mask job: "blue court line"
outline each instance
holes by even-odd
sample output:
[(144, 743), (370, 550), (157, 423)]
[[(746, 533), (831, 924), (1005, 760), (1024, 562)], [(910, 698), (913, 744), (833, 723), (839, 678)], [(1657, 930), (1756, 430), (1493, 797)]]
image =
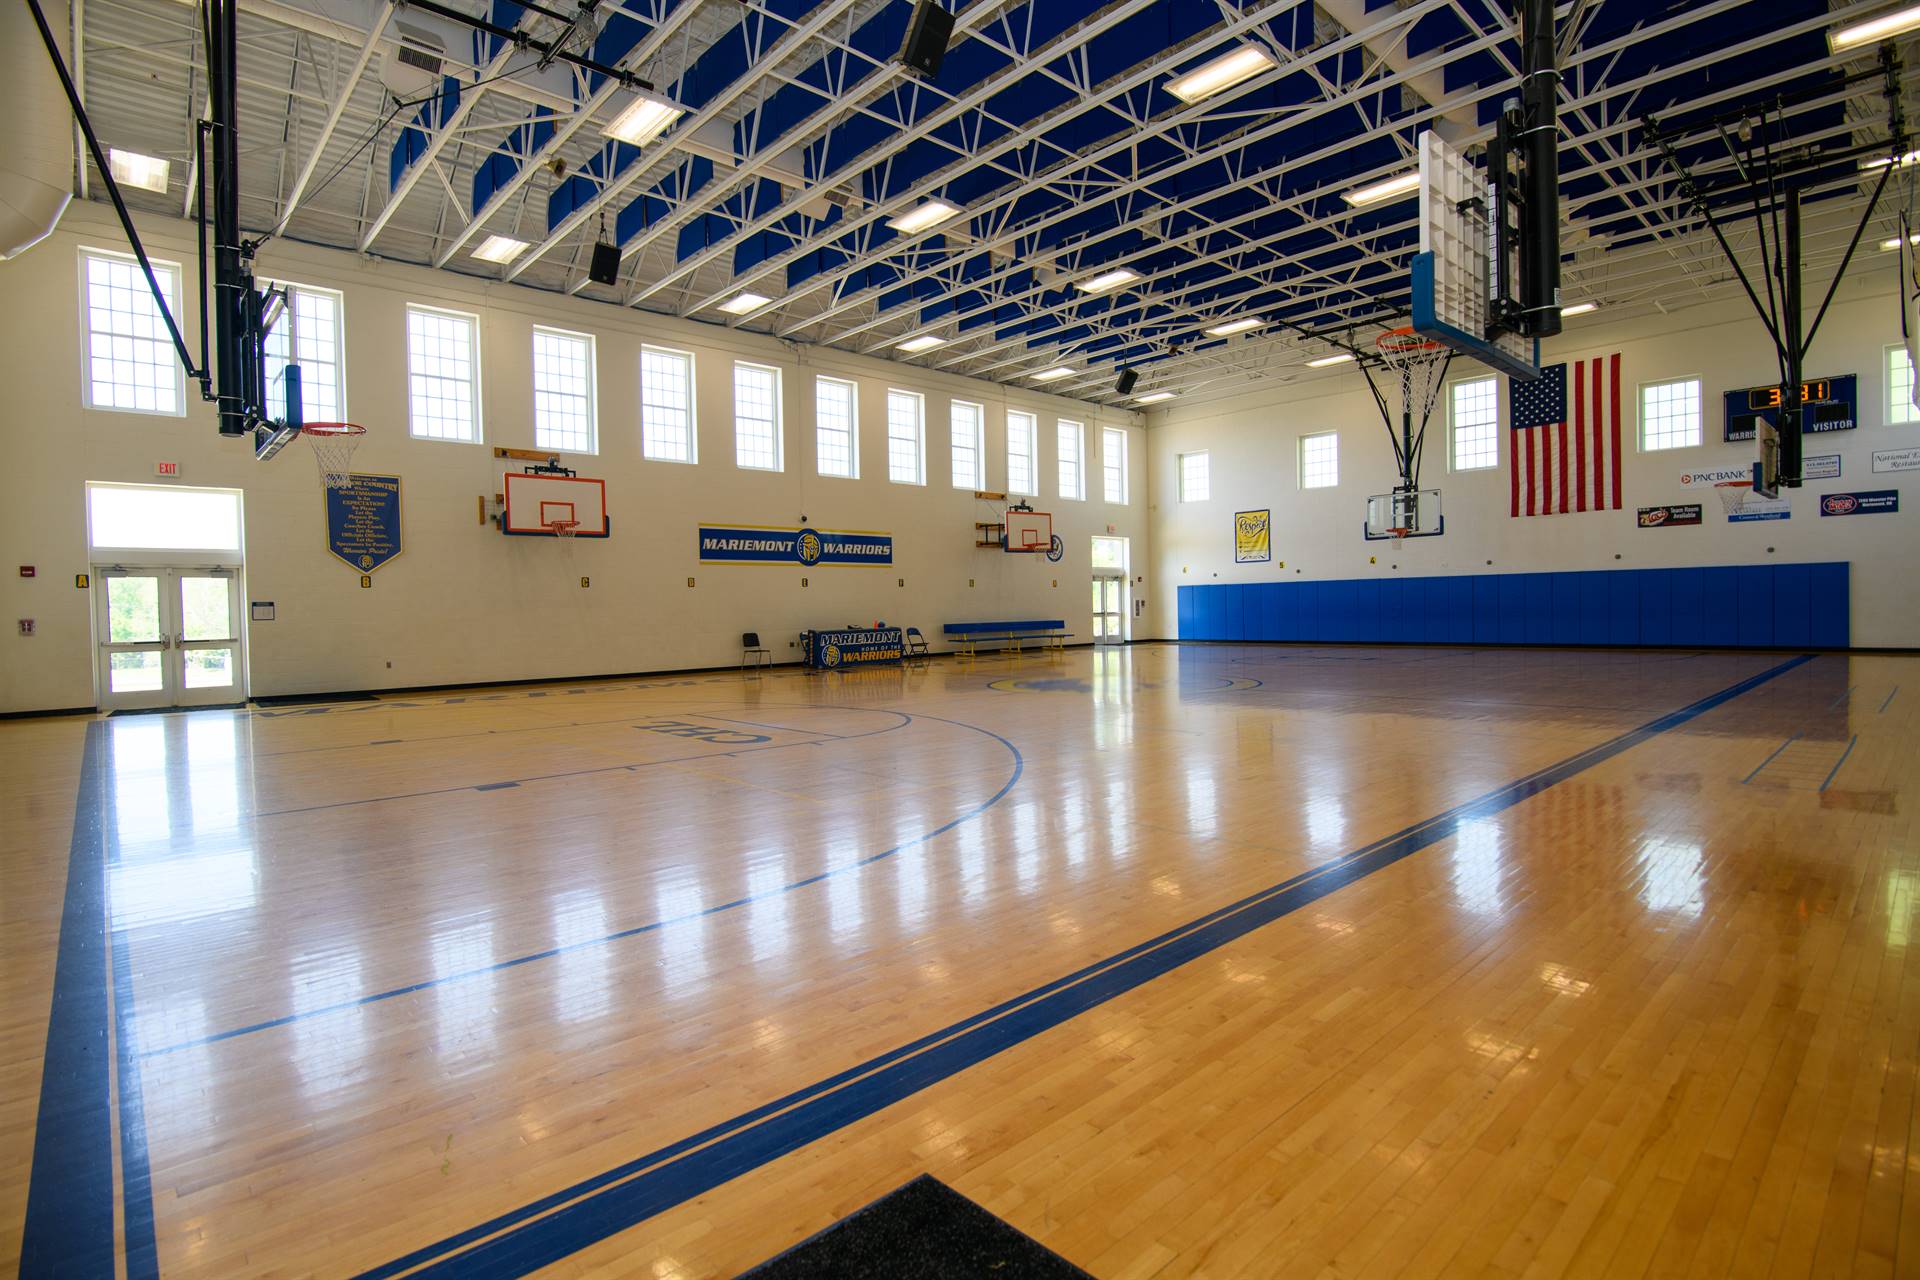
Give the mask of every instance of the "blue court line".
[(1803, 654), (1632, 730), (1308, 872), (1304, 872), (1117, 954), (751, 1111), (363, 1273), (361, 1280), (401, 1276), (521, 1277), (828, 1135), (1217, 949), (1271, 922), (1457, 833), (1462, 822), (1492, 816), (1811, 661), (1815, 655)]
[(1896, 684), (1878, 709), (1877, 713), (1884, 713), (1899, 690), (1900, 686)]
[[(111, 930), (111, 956), (114, 998), (114, 1017), (121, 1165), (122, 1204), (124, 1209), (126, 1280), (157, 1280), (159, 1273), (155, 1221), (143, 1091), (138, 1064), (137, 1034), (133, 1014), (135, 1002), (129, 940), (124, 930)], [(116, 846), (113, 861), (118, 862)]]
[(1850, 697), (1857, 690), (1859, 686), (1849, 686), (1830, 704), (1828, 710), (1832, 710), (1836, 709)]
[(1800, 733), (1796, 731), (1786, 739), (1763, 759), (1746, 777), (1741, 780), (1741, 785), (1747, 784), (1793, 742), (1799, 737)]
[(80, 1275), (112, 1277), (116, 1271), (108, 1029), (108, 973), (104, 863), (103, 721), (87, 724), (74, 816), (18, 1270), (22, 1278)]
[(1826, 791), (1833, 780), (1850, 755), (1857, 741), (1858, 734), (1851, 736), (1845, 749), (1828, 774), (1818, 790), (1822, 792)]
[[(746, 907), (870, 865), (928, 842), (991, 809), (1008, 795), (1023, 775), (1024, 759), (1016, 746), (1001, 735), (974, 725), (934, 716), (908, 716), (908, 720), (932, 720), (984, 734), (1004, 746), (1013, 756), (1013, 768), (1007, 780), (994, 794), (969, 811), (928, 832), (890, 848), (758, 894), (751, 894), (701, 910), (634, 926), (601, 936), (518, 956), (514, 958), (231, 1029), (190, 1040), (142, 1051), (138, 1056), (142, 1061), (326, 1015), (342, 1012), (549, 959), (591, 947), (600, 946)], [(733, 754), (770, 748), (747, 748)], [(690, 759), (711, 759), (711, 754)], [(899, 725), (878, 732), (892, 732)], [(820, 745), (814, 742), (788, 745)]]

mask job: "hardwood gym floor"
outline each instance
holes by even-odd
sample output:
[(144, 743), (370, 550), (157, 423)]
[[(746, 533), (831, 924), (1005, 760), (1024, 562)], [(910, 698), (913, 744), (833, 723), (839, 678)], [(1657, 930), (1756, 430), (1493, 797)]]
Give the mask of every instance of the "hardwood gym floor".
[(110, 1249), (131, 1277), (376, 1274), (730, 1276), (926, 1171), (1098, 1276), (1920, 1274), (1920, 858), (1912, 812), (1920, 797), (1920, 660), (1890, 656), (1145, 646), (828, 676), (731, 674), (494, 689), (302, 708), (2, 723), (0, 1253), (34, 1274), (91, 1274)]

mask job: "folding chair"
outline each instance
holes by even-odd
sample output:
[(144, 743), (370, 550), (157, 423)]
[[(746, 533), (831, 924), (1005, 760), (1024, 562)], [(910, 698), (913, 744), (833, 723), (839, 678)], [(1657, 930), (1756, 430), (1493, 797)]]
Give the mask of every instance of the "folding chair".
[(743, 673), (749, 664), (749, 658), (753, 659), (756, 669), (771, 664), (771, 650), (761, 644), (758, 633), (742, 633), (742, 645), (743, 649), (740, 668)]
[(905, 641), (906, 657), (925, 659), (929, 656), (929, 645), (925, 636), (917, 627), (909, 626), (905, 632)]

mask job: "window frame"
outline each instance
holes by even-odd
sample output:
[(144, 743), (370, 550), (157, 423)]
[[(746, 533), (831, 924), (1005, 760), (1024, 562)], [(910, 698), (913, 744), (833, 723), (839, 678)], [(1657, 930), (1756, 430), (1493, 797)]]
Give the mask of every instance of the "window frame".
[[(1038, 457), (1038, 413), (1009, 409), (1006, 413), (1006, 443), (1008, 476), (1007, 493), (1023, 497), (1038, 497), (1040, 491)], [(1024, 459), (1028, 476), (1027, 486), (1023, 488), (1014, 483), (1013, 459), (1018, 456)], [(1023, 420), (1026, 428), (1025, 450), (1017, 454), (1013, 447), (1016, 418)]]
[[(692, 466), (698, 465), (697, 366), (694, 352), (643, 342), (639, 369), (640, 389), (639, 402), (641, 453), (643, 461)], [(646, 361), (649, 354), (676, 358), (684, 362), (686, 385), (687, 440), (685, 457), (662, 456), (649, 451), (647, 416), (648, 407)]]
[[(890, 483), (925, 486), (927, 482), (925, 411), (925, 398), (924, 394), (890, 386), (887, 390), (887, 412), (888, 478)], [(893, 410), (895, 397), (911, 400), (914, 406), (914, 437), (913, 442), (914, 478), (902, 479), (895, 464), (894, 447), (896, 440)]]
[[(132, 264), (137, 274), (140, 294), (152, 300), (144, 275), (138, 271), (138, 259), (131, 254), (83, 245), (79, 250), (78, 258), (81, 401), (83, 408), (102, 412), (129, 413), (152, 417), (184, 418), (186, 414), (186, 376), (163, 320), (159, 322), (162, 332), (155, 338), (139, 339), (159, 343), (173, 372), (175, 408), (171, 409), (147, 409), (96, 402), (94, 396), (91, 283), (89, 264), (94, 259)], [(167, 295), (166, 310), (184, 330), (180, 299), (184, 278), (182, 264), (151, 256), (149, 260)]]
[[(733, 361), (732, 391), (736, 469), (751, 470), (768, 473), (784, 472), (784, 444), (783, 373), (780, 367), (748, 360)], [(768, 375), (771, 380), (770, 400), (771, 420), (771, 464), (765, 466), (741, 461), (741, 425), (739, 380), (742, 370)]]
[[(595, 335), (536, 323), (532, 327), (529, 346), (530, 361), (529, 374), (533, 405), (532, 423), (535, 448), (562, 453), (597, 456), (599, 452), (597, 374), (597, 340)], [(586, 448), (571, 448), (545, 442), (541, 438), (539, 397), (541, 393), (537, 348), (541, 335), (552, 338), (584, 342), (586, 351), (586, 409), (588, 444)]]
[[(335, 417), (331, 420), (352, 421), (348, 410), (344, 294), (341, 290), (283, 280), (270, 280), (267, 285), (289, 291), (287, 303), (283, 314), (297, 325), (298, 315), (293, 293), (328, 296), (335, 305), (333, 340), (336, 353), (335, 365), (337, 377), (334, 387)], [(297, 328), (289, 332), (289, 363), (302, 365), (303, 421), (326, 420), (308, 411), (305, 394), (309, 385), (306, 376), (307, 365), (298, 360), (299, 334)], [(271, 408), (272, 378), (269, 370), (266, 389)]]
[[(1211, 501), (1211, 479), (1210, 448), (1176, 452), (1176, 482), (1178, 503), (1194, 503)], [(1205, 472), (1206, 493), (1196, 496), (1189, 491), (1187, 465), (1188, 459), (1202, 459)]]
[[(1904, 342), (1887, 345), (1884, 352), (1882, 386), (1884, 398), (1883, 426), (1906, 425), (1920, 421), (1920, 408), (1915, 408), (1910, 395), (1898, 396), (1894, 387), (1896, 361), (1908, 359)], [(1908, 378), (1910, 385), (1916, 374), (1909, 364)]]
[[(1060, 418), (1056, 422), (1056, 456), (1058, 496), (1063, 500), (1086, 501), (1086, 446), (1084, 421)], [(1075, 443), (1073, 465), (1075, 485), (1071, 491), (1067, 486), (1068, 460), (1062, 446), (1068, 428), (1072, 428)]]
[[(814, 403), (815, 449), (815, 473), (822, 478), (858, 480), (860, 475), (859, 384), (854, 380), (816, 373)], [(822, 468), (820, 450), (821, 437), (820, 390), (827, 384), (845, 388), (847, 395), (847, 468), (845, 472), (828, 471)]]
[[(1640, 453), (1668, 453), (1685, 449), (1702, 447), (1708, 443), (1706, 425), (1704, 378), (1696, 374), (1639, 382), (1636, 394), (1636, 441)], [(1692, 383), (1694, 392), (1693, 400), (1698, 436), (1690, 442), (1656, 445), (1648, 444), (1647, 393), (1656, 389)]]
[[(1338, 428), (1301, 434), (1297, 439), (1296, 455), (1298, 488), (1302, 490), (1315, 489), (1334, 489), (1339, 487), (1339, 433)], [(1310, 441), (1329, 439), (1333, 440), (1332, 478), (1324, 483), (1309, 483), (1307, 450)]]
[[(1108, 505), (1129, 505), (1130, 487), (1129, 440), (1125, 427), (1103, 426), (1101, 430), (1102, 444), (1103, 498)], [(1119, 445), (1119, 455), (1117, 468), (1108, 446), (1117, 440)], [(1118, 476), (1119, 498), (1111, 495), (1111, 482), (1117, 469)]]
[[(950, 435), (950, 487), (971, 492), (986, 490), (985, 441), (985, 406), (979, 402), (951, 399), (949, 403)], [(959, 479), (958, 459), (960, 450), (958, 442), (960, 428), (957, 418), (961, 407), (971, 409), (974, 415), (973, 428), (969, 444), (973, 460), (973, 481), (963, 485)]]
[[(483, 368), (481, 322), (479, 314), (423, 303), (407, 302), (404, 311), (405, 322), (408, 430), (410, 439), (458, 445), (480, 445), (485, 443), (482, 378)], [(421, 434), (416, 428), (415, 399), (412, 386), (413, 368), (413, 336), (411, 317), (416, 313), (466, 321), (471, 328), (472, 373), (469, 383), (469, 398), (473, 421), (473, 436), (469, 438)]]
[[(1500, 462), (1500, 416), (1498, 375), (1490, 374), (1458, 379), (1447, 384), (1448, 444), (1448, 469), (1450, 473), (1465, 473), (1498, 469)], [(1484, 425), (1489, 431), (1490, 451), (1475, 450), (1475, 456), (1487, 456), (1487, 461), (1463, 465), (1461, 458), (1458, 392), (1463, 389), (1477, 387), (1485, 384), (1491, 387), (1491, 417)]]

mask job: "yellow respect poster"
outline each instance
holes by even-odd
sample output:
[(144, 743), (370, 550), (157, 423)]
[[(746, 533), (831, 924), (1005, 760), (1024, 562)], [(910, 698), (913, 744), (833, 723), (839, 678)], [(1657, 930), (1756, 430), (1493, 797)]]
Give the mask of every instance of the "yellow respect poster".
[(1236, 563), (1266, 562), (1270, 560), (1270, 510), (1236, 512), (1234, 530)]

